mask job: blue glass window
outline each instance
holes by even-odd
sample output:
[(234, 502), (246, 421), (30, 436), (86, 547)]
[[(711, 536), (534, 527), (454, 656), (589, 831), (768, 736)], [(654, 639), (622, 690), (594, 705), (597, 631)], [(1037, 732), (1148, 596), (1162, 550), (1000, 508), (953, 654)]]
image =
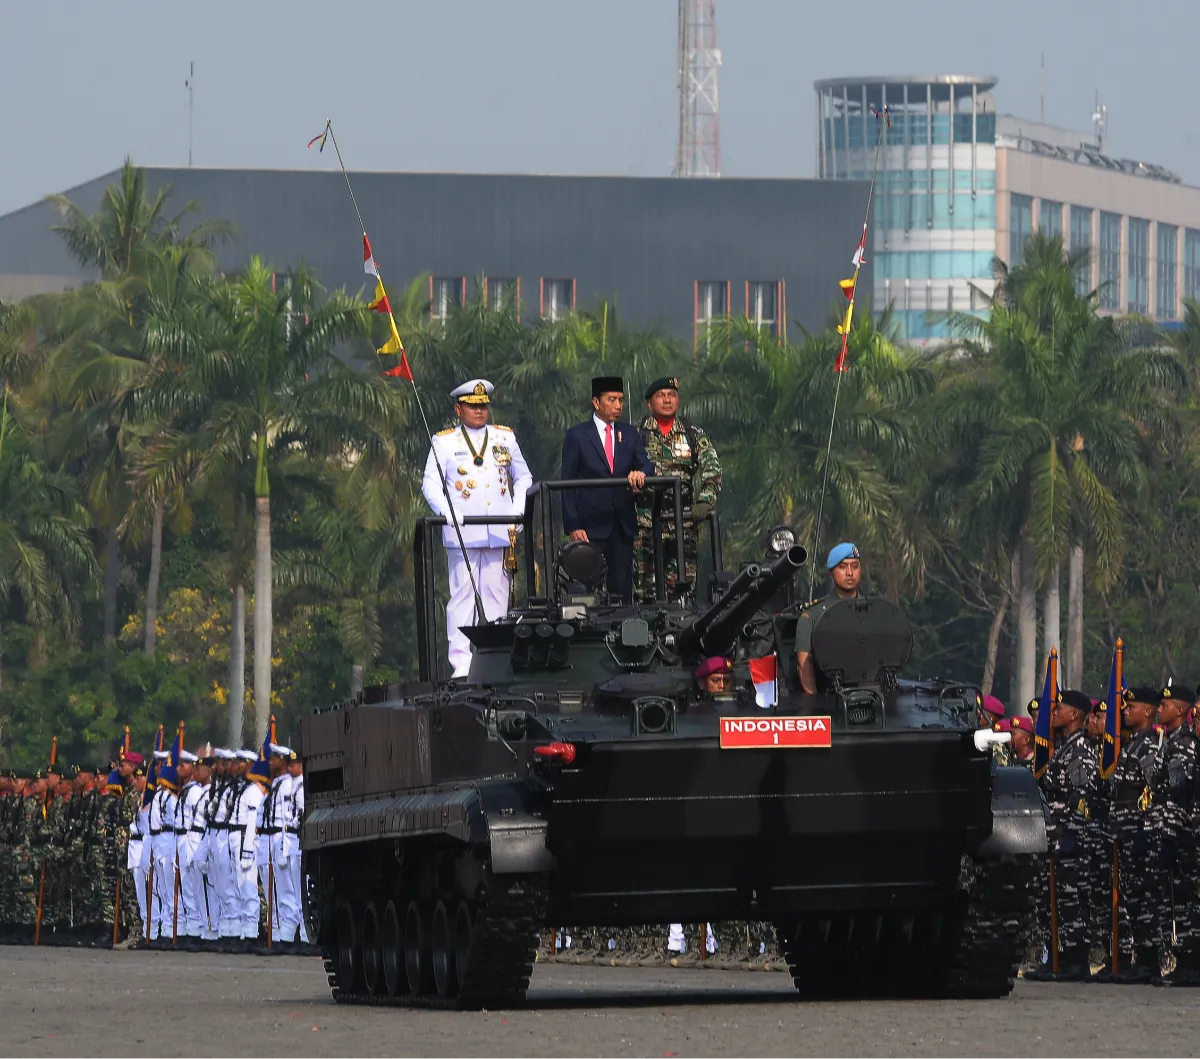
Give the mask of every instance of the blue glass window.
[(1010, 231), (1009, 266), (1017, 265), (1023, 257), (1024, 245), (1032, 230), (1032, 199), (1028, 196), (1012, 193), (1010, 197), (1010, 214), (1009, 223)]
[(1174, 226), (1160, 223), (1157, 226), (1156, 257), (1156, 315), (1163, 320), (1175, 319), (1176, 314), (1176, 272), (1177, 254), (1176, 249), (1178, 229)]
[(1184, 298), (1188, 300), (1195, 300), (1200, 299), (1200, 231), (1192, 229), (1185, 229), (1184, 250)]
[(1129, 312), (1147, 313), (1149, 308), (1148, 278), (1149, 274), (1149, 220), (1129, 218), (1128, 225), (1127, 293), (1128, 299), (1128, 308)]
[(1040, 220), (1039, 227), (1042, 232), (1048, 236), (1062, 236), (1062, 203), (1044, 199), (1040, 203)]
[(1083, 297), (1091, 291), (1091, 254), (1093, 209), (1072, 205), (1070, 209), (1070, 230), (1069, 249), (1072, 256), (1079, 254), (1083, 255), (1076, 271), (1075, 280), (1076, 292)]
[(1121, 215), (1102, 211), (1100, 218), (1100, 236), (1099, 259), (1100, 287), (1099, 303), (1101, 308), (1118, 309), (1119, 303), (1121, 228)]

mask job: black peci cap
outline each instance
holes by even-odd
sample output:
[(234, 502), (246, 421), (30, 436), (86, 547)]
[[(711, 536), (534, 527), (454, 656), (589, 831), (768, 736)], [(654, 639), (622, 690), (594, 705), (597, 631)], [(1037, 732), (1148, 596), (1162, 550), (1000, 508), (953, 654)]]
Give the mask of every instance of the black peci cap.
[(596, 398), (605, 393), (624, 393), (624, 383), (622, 378), (618, 376), (600, 376), (592, 378), (592, 397)]

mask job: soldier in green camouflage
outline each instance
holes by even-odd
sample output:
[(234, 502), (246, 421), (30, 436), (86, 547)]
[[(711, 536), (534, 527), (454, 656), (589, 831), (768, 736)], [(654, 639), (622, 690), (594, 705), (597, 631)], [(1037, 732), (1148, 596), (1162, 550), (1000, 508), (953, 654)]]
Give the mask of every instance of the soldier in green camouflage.
[[(644, 393), (649, 412), (639, 427), (647, 453), (659, 476), (678, 475), (682, 481), (682, 504), (690, 513), (683, 534), (684, 578), (690, 586), (689, 595), (695, 596), (700, 526), (716, 505), (722, 485), (722, 470), (717, 453), (704, 431), (679, 414), (678, 378), (665, 377), (653, 381)], [(655, 568), (651, 502), (657, 502), (663, 538), (665, 587), (668, 598), (672, 596), (679, 578), (674, 543), (672, 495), (666, 491), (655, 494), (644, 492), (639, 495), (637, 510), (638, 532), (635, 544), (635, 598), (643, 602), (653, 601), (655, 594)]]
[(0, 775), (0, 941), (7, 940), (14, 930), (13, 917), (16, 901), (17, 864), (14, 840), (19, 832), (17, 826), (21, 801), (16, 789), (16, 775), (9, 772)]
[(40, 816), (46, 781), (39, 771), (34, 778), (25, 783), (20, 791), (21, 800), (14, 819), (12, 845), (15, 868), (15, 876), (12, 893), (13, 900), (12, 917), (15, 939), (27, 943), (32, 941), (36, 913), (38, 865), (33, 862), (30, 837), (34, 814)]
[(96, 769), (88, 766), (76, 768), (71, 797), (64, 807), (65, 838), (63, 863), (68, 872), (66, 895), (69, 920), (68, 927), (72, 941), (81, 944), (95, 944), (107, 937), (111, 940), (113, 893), (109, 891), (104, 852), (103, 808), (100, 793), (95, 789)]

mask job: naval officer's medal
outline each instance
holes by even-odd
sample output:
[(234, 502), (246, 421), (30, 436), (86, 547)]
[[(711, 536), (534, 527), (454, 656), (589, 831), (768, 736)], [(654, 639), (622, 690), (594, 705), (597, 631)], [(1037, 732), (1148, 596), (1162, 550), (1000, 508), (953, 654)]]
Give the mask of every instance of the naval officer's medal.
[(487, 450), (488, 436), (487, 430), (485, 427), (482, 445), (478, 451), (474, 448), (469, 435), (464, 425), (461, 430), (468, 449), (472, 456), (474, 465), (481, 468), (485, 463), (483, 453)]

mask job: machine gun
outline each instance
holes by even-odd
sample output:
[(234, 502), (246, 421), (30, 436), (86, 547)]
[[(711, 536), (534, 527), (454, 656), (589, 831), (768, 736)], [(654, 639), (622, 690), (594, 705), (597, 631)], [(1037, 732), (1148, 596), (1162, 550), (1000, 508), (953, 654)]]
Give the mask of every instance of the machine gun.
[(711, 655), (727, 653), (736, 641), (741, 629), (748, 619), (786, 583), (790, 581), (807, 560), (807, 550), (799, 545), (794, 545), (767, 567), (753, 562), (743, 569), (717, 600), (680, 634), (679, 647), (683, 655)]

